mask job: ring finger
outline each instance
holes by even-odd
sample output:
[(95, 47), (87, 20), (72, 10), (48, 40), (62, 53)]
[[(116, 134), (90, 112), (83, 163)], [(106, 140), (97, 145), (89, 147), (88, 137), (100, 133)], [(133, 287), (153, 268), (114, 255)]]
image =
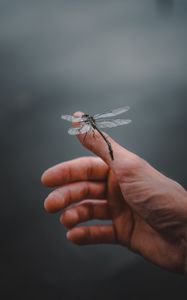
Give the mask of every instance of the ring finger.
[(95, 219), (104, 220), (111, 219), (111, 216), (108, 204), (106, 200), (86, 200), (84, 201), (83, 201), (79, 204), (72, 207), (63, 212), (60, 217), (60, 222), (68, 228), (71, 228), (78, 224), (82, 222), (86, 222), (86, 221)]

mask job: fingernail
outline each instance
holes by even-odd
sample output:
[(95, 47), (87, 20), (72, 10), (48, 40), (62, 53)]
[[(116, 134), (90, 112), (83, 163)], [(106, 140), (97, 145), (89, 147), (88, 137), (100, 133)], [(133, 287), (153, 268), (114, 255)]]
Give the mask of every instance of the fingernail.
[(84, 114), (82, 113), (84, 112), (78, 111), (72, 114), (74, 115), (72, 116), (76, 117), (80, 117)]
[(69, 230), (66, 234), (66, 238), (69, 239), (70, 239), (71, 233)]

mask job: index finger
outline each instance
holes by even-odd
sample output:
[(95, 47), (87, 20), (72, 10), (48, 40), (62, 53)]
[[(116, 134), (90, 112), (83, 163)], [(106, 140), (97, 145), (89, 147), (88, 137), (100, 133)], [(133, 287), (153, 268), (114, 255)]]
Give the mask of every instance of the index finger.
[(44, 172), (41, 178), (42, 183), (46, 186), (51, 187), (53, 187), (58, 186), (77, 181), (83, 181), (88, 180), (101, 181), (105, 180), (108, 172), (108, 167), (102, 160), (102, 159), (94, 157), (80, 157), (82, 158), (77, 158), (69, 161), (58, 164), (50, 168)]

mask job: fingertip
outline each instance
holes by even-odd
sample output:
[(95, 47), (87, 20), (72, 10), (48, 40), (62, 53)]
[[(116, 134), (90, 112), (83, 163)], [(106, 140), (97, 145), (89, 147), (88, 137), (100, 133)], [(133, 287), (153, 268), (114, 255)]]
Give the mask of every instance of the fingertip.
[(52, 187), (57, 186), (62, 183), (63, 179), (62, 173), (61, 169), (60, 164), (51, 167), (45, 171), (44, 172), (41, 177), (41, 181), (44, 186), (48, 187)]
[(67, 239), (70, 240), (71, 240), (71, 231), (67, 231), (66, 236)]
[[(48, 170), (44, 171), (42, 175), (41, 176), (41, 182), (44, 186), (49, 187), (50, 187), (51, 182), (50, 181), (51, 178), (50, 174), (51, 174), (51, 170), (49, 168)], [(50, 172), (48, 171), (50, 170)]]
[[(81, 144), (95, 154), (101, 158), (108, 164), (114, 159), (113, 154), (113, 147), (115, 148), (119, 146), (112, 138), (102, 131), (93, 127), (92, 126), (92, 130), (85, 132), (85, 134), (77, 134), (77, 137)], [(81, 117), (84, 113), (80, 111), (78, 111), (73, 114), (74, 117)]]
[(61, 223), (68, 228), (72, 228), (78, 221), (79, 217), (77, 211), (73, 209), (68, 209), (70, 210), (67, 210), (63, 213), (61, 214), (60, 219), (60, 223)]
[(80, 111), (77, 111), (73, 113), (73, 116), (76, 117), (81, 117), (84, 113)]
[(85, 233), (83, 228), (79, 227), (80, 228), (74, 228), (67, 231), (66, 236), (68, 240), (78, 245), (84, 245), (84, 239)]
[(50, 208), (50, 204), (49, 206), (50, 203), (48, 199), (48, 196), (44, 201), (44, 208), (46, 212), (50, 213), (51, 212)]
[(51, 192), (46, 198), (44, 201), (44, 208), (46, 211), (46, 212), (50, 213), (54, 213), (58, 211), (59, 209), (59, 198), (57, 193), (53, 192)]
[(76, 240), (73, 230), (68, 230), (66, 234), (66, 236), (67, 240), (75, 244), (79, 244), (76, 242)]
[(47, 171), (44, 171), (41, 176), (40, 179), (42, 184), (45, 185), (45, 176), (46, 178), (45, 172)]

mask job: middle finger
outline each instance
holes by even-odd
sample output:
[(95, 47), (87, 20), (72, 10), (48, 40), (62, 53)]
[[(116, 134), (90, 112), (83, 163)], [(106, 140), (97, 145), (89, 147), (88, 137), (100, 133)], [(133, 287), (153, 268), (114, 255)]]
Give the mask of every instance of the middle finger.
[(94, 199), (102, 199), (106, 197), (106, 184), (103, 182), (83, 181), (81, 182), (77, 182), (68, 184), (59, 188), (58, 188), (49, 194), (47, 198), (45, 199), (44, 206), (47, 211), (53, 213), (51, 212), (56, 212), (69, 206), (76, 202), (81, 201), (85, 199), (91, 198)]

